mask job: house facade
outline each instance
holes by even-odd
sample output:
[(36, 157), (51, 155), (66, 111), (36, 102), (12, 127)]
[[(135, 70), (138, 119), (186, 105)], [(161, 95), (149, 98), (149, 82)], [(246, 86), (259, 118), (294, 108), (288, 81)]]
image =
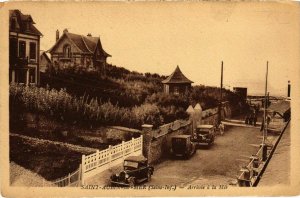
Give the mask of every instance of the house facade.
[(168, 94), (172, 94), (177, 95), (184, 94), (188, 91), (189, 91), (193, 82), (186, 77), (184, 75), (181, 71), (179, 67), (180, 66), (177, 66), (174, 72), (168, 77), (164, 80), (162, 82), (164, 86), (164, 93)]
[(51, 55), (51, 61), (54, 67), (58, 68), (79, 67), (84, 68), (90, 70), (95, 70), (105, 72), (107, 58), (112, 56), (107, 53), (103, 49), (101, 44), (100, 37), (94, 37), (89, 33), (87, 36), (71, 33), (66, 29), (62, 32), (64, 33), (60, 37), (58, 29), (56, 32), (56, 42), (52, 48), (48, 50)]
[(18, 83), (26, 85), (33, 84), (38, 85), (40, 80), (39, 75), (39, 59), (40, 41), (41, 33), (34, 25), (35, 23), (30, 15), (26, 15), (22, 14), (20, 10), (10, 10), (9, 13), (9, 83)]
[(50, 58), (48, 53), (44, 51), (40, 51), (40, 57), (39, 55), (40, 61), (40, 69), (39, 71), (44, 73), (45, 72), (49, 69), (50, 69), (51, 65), (51, 58)]

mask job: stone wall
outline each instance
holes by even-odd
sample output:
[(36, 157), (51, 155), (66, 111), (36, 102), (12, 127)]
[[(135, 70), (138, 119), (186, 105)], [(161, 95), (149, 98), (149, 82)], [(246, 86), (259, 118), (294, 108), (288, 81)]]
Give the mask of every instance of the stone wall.
[[(164, 159), (169, 157), (170, 153), (170, 140), (172, 136), (182, 134), (192, 134), (193, 122), (195, 122), (203, 124), (207, 124), (216, 125), (218, 118), (217, 108), (208, 109), (203, 112), (199, 105), (196, 110), (200, 109), (201, 115), (199, 115), (201, 121), (198, 121), (192, 118), (188, 121), (180, 121), (178, 120), (172, 123), (169, 123), (162, 126), (155, 130), (152, 129), (152, 125), (146, 125), (143, 129), (142, 133), (144, 137), (143, 155), (148, 158), (149, 163), (156, 163)], [(222, 119), (226, 118), (231, 116), (231, 110), (228, 102), (223, 102), (223, 109), (221, 115)], [(167, 129), (168, 132), (166, 132), (166, 127)], [(198, 114), (193, 114), (196, 115)]]
[(108, 129), (107, 130), (106, 135), (107, 139), (119, 139), (124, 141), (128, 141), (132, 139), (132, 137), (136, 138), (140, 136), (141, 132), (140, 130), (125, 127), (117, 126), (110, 126), (106, 128)]
[(152, 135), (156, 132), (152, 130), (152, 128), (143, 129), (144, 140), (143, 151), (144, 156), (148, 158), (148, 162), (152, 164), (157, 163), (162, 160), (162, 159), (167, 158), (170, 156), (170, 140), (172, 136), (182, 134), (191, 134), (191, 122), (185, 120), (186, 124), (185, 125), (181, 125), (178, 129), (174, 130), (171, 130), (169, 133), (159, 136), (156, 138)]
[[(202, 115), (202, 119), (201, 124), (205, 124), (216, 125), (218, 122), (218, 113), (216, 109), (217, 108), (213, 108), (211, 111), (211, 113), (209, 110), (205, 110), (209, 112), (204, 115)], [(221, 119), (224, 120), (226, 118), (231, 117), (231, 110), (229, 104), (227, 106), (226, 103), (223, 107), (222, 111), (221, 112)]]
[[(190, 114), (190, 119), (193, 123), (193, 127), (195, 128), (200, 124), (205, 124), (216, 125), (218, 121), (218, 107), (213, 108), (202, 111), (202, 109), (200, 105), (198, 103), (194, 108), (191, 106), (190, 105), (186, 112)], [(221, 118), (223, 120), (231, 117), (232, 113), (231, 106), (230, 108), (229, 102), (224, 102), (222, 103)]]
[(218, 114), (216, 113), (217, 114), (213, 114), (202, 119), (201, 124), (205, 124), (216, 125), (218, 121)]

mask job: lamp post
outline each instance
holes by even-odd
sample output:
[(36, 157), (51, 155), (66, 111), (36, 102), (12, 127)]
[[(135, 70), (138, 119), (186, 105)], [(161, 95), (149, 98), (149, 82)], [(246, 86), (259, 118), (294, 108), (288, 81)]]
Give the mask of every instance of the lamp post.
[(220, 93), (220, 99), (218, 109), (218, 125), (222, 124), (221, 123), (221, 118), (222, 102), (222, 96), (223, 80), (223, 60), (221, 63), (221, 78)]
[(263, 125), (264, 123), (263, 130), (263, 141), (262, 145), (263, 149), (262, 154), (263, 161), (265, 161), (267, 157), (267, 148), (266, 144), (267, 132), (268, 122), (267, 124), (268, 120), (266, 118), (267, 99), (267, 89), (268, 73), (268, 60), (267, 62), (266, 75), (265, 86), (265, 90), (264, 107), (264, 118)]

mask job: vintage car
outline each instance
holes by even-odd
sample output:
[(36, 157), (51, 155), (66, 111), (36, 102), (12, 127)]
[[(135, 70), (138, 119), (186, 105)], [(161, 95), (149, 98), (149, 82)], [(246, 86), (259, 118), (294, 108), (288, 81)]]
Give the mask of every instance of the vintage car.
[(113, 174), (110, 179), (110, 182), (112, 186), (127, 186), (132, 187), (139, 183), (146, 181), (150, 181), (152, 175), (154, 171), (154, 168), (148, 164), (148, 159), (143, 156), (130, 156), (126, 158), (125, 159), (123, 165), (124, 170), (117, 174)]
[(194, 143), (193, 144), (191, 135), (176, 135), (171, 137), (171, 152), (174, 157), (181, 157), (188, 158), (192, 156), (196, 151), (196, 147)]
[(192, 141), (198, 145), (196, 146), (205, 145), (211, 146), (214, 142), (215, 136), (215, 127), (212, 125), (198, 125), (194, 133), (193, 139)]

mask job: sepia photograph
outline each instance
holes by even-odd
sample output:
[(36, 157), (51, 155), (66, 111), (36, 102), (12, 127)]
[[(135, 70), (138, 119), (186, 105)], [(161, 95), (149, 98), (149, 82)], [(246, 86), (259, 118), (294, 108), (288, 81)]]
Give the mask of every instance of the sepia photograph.
[(1, 36), (1, 105), (1, 170), (3, 174), (1, 192), (3, 197), (62, 196), (181, 196), (299, 195), (299, 155), (300, 143), (297, 131), (299, 112), (293, 112), (298, 108), (300, 67), (300, 27), (299, 22), (300, 8), (297, 2), (180, 1), (174, 2), (138, 2), (130, 1), (108, 2), (37, 1), (33, 2), (8, 2), (0, 3), (1, 22), (4, 32)]

